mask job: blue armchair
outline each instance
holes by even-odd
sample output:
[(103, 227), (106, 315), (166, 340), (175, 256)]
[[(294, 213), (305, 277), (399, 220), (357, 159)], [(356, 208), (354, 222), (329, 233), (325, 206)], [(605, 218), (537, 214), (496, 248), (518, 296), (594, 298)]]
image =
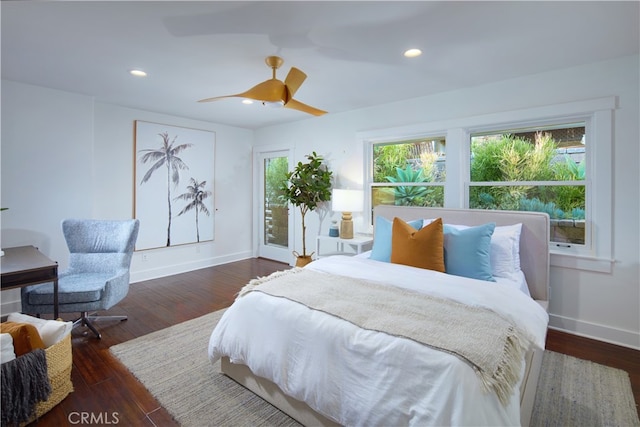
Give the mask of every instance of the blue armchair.
[[(62, 221), (62, 228), (70, 253), (68, 269), (59, 275), (59, 313), (80, 312), (80, 318), (74, 322), (74, 326), (81, 324), (88, 327), (99, 339), (101, 335), (91, 322), (95, 320), (111, 319), (126, 320), (127, 316), (96, 316), (87, 314), (99, 310), (107, 310), (122, 300), (128, 294), (131, 261), (139, 228), (139, 220), (102, 220), (69, 219)], [(29, 314), (53, 313), (53, 282), (23, 288), (21, 292), (22, 312)]]

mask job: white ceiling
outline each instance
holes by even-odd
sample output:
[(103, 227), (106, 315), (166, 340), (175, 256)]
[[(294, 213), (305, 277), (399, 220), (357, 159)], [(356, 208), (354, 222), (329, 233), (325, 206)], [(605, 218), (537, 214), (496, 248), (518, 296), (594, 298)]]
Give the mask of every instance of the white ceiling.
[[(1, 78), (93, 96), (98, 101), (161, 113), (253, 129), (278, 123), (320, 119), (295, 110), (267, 108), (259, 104), (245, 106), (236, 97), (209, 103), (196, 103), (198, 99), (241, 92), (271, 77), (271, 71), (263, 61), (267, 55), (279, 55), (286, 61), (276, 76), (283, 81), (292, 65), (309, 75), (294, 98), (331, 114), (476, 85), (639, 53), (639, 1), (536, 2), (384, 1), (369, 2), (303, 1), (268, 2), (148, 1), (61, 2), (1, 1)], [(401, 53), (411, 46), (424, 50), (422, 57), (406, 59)], [(147, 78), (134, 78), (127, 72), (136, 67), (148, 72)]]

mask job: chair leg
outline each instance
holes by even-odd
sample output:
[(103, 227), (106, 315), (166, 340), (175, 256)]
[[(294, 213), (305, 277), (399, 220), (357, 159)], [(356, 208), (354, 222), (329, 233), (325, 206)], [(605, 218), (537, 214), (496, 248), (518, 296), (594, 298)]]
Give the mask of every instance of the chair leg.
[(108, 315), (110, 316), (102, 315), (97, 315), (93, 314), (91, 315), (87, 315), (86, 317), (91, 320), (94, 321), (115, 320), (125, 321), (129, 318), (125, 315)]
[(95, 335), (97, 339), (101, 339), (101, 335), (99, 331), (94, 327), (88, 319), (87, 316), (87, 312), (81, 312), (81, 317), (73, 322), (73, 326), (74, 328), (79, 325), (85, 326), (91, 330)]
[(88, 328), (96, 335), (97, 339), (101, 339), (101, 335), (99, 331), (95, 327), (92, 323), (92, 321), (113, 320), (117, 320), (124, 321), (128, 319), (128, 317), (124, 315), (112, 316), (98, 316), (94, 314), (90, 315), (86, 312), (82, 312), (80, 318), (73, 322), (73, 328), (79, 324), (80, 324)]

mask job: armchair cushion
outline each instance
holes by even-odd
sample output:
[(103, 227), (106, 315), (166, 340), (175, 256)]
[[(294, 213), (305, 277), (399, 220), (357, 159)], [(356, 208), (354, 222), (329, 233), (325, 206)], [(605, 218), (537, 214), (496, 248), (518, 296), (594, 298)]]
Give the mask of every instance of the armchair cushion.
[[(84, 274), (71, 274), (62, 276), (59, 280), (58, 296), (60, 305), (64, 304), (81, 303), (91, 302), (100, 300), (105, 288), (106, 283), (112, 276), (112, 274), (98, 273), (86, 273)], [(53, 284), (48, 283), (41, 285), (35, 285), (29, 290), (28, 297), (28, 303), (32, 305), (48, 305), (53, 304), (53, 294), (52, 290)]]

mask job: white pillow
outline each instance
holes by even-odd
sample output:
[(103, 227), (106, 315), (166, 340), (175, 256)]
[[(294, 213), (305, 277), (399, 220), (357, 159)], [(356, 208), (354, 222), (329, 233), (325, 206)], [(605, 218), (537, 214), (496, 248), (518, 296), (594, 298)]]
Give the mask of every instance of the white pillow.
[(16, 357), (13, 344), (13, 339), (10, 333), (2, 333), (0, 336), (0, 363), (5, 363), (15, 359)]
[[(498, 272), (494, 275), (501, 277), (514, 278), (515, 274), (521, 271), (519, 250), (520, 244), (520, 239), (522, 224), (518, 223), (513, 225), (496, 227), (492, 240), (492, 264), (495, 257), (497, 265), (492, 267)], [(494, 257), (494, 249), (496, 254)]]
[(12, 313), (8, 315), (8, 321), (19, 323), (29, 323), (35, 326), (39, 333), (46, 348), (55, 344), (64, 338), (67, 334), (71, 332), (73, 326), (73, 322), (66, 322), (54, 320), (50, 320), (38, 318), (20, 313)]
[[(423, 222), (422, 228), (426, 227), (427, 226), (433, 222), (436, 218), (427, 218), (422, 220)], [(443, 224), (444, 226), (444, 223)]]

